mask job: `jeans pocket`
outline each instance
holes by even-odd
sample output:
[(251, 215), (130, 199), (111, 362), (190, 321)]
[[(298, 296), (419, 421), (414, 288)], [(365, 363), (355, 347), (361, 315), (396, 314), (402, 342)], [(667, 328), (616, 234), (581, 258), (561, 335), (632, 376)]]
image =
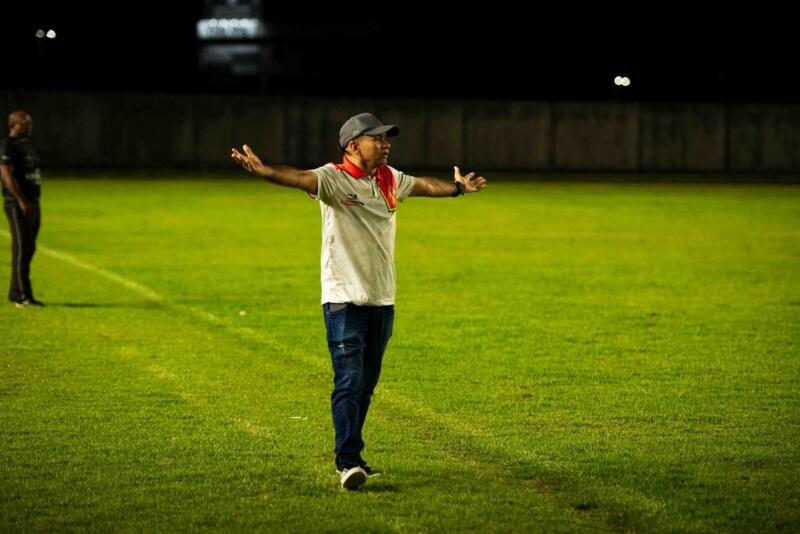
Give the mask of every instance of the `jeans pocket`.
[(325, 303), (323, 306), (323, 312), (326, 328), (328, 342), (341, 341), (344, 337), (348, 318), (347, 307), (346, 303), (341, 304), (335, 303)]
[(340, 312), (346, 309), (348, 305), (348, 303), (328, 303), (328, 313), (332, 313), (331, 314), (335, 313)]

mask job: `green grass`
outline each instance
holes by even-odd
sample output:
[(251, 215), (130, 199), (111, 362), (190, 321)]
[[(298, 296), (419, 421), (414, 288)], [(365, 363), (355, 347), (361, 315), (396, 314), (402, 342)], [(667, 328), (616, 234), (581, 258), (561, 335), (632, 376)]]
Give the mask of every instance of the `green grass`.
[[(205, 529), (301, 531), (700, 531), (800, 531), (800, 188), (796, 186), (709, 185), (493, 184), (483, 193), (459, 199), (409, 199), (398, 211), (396, 327), (366, 430), (366, 458), (386, 474), (353, 494), (340, 491), (333, 468), (329, 398), (331, 379), (319, 298), (319, 208), (303, 194), (256, 181), (222, 178), (198, 180), (55, 179), (45, 184), (41, 246), (33, 265), (34, 285), (46, 309), (0, 308), (0, 530), (184, 531)], [(0, 280), (8, 279), (8, 260), (0, 264)]]

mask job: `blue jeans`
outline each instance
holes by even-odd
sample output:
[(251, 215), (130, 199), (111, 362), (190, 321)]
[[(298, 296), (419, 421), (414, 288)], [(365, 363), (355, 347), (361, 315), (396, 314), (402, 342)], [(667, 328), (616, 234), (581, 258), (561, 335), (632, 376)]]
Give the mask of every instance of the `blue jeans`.
[(363, 464), (360, 454), (364, 446), (362, 431), (372, 396), (380, 374), (382, 358), (392, 332), (394, 313), (394, 306), (357, 306), (353, 304), (335, 304), (325, 303), (323, 307), (328, 343), (334, 374), (334, 386), (331, 398), (331, 405), (335, 434), (336, 465), (339, 469)]

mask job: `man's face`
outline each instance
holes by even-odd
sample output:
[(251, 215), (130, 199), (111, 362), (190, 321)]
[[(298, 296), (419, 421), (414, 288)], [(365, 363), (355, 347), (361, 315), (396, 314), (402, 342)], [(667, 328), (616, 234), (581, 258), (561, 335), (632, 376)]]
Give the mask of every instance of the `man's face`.
[(385, 134), (374, 136), (365, 135), (355, 139), (357, 153), (359, 153), (364, 162), (369, 165), (375, 167), (387, 163), (389, 154), (390, 144)]
[(11, 135), (17, 137), (25, 137), (31, 134), (33, 127), (33, 121), (29, 114), (19, 114), (12, 117), (9, 125)]

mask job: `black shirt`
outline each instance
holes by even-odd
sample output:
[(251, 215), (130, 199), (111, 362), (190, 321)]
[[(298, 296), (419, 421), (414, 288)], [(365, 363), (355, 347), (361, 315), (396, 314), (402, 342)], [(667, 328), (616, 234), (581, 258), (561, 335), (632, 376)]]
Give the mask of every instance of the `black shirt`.
[[(8, 137), (0, 142), (0, 164), (13, 166), (13, 176), (19, 188), (27, 200), (32, 203), (38, 203), (40, 192), (40, 170), (39, 156), (27, 138)], [(10, 192), (3, 185), (3, 194), (6, 204), (15, 204), (16, 200)]]

